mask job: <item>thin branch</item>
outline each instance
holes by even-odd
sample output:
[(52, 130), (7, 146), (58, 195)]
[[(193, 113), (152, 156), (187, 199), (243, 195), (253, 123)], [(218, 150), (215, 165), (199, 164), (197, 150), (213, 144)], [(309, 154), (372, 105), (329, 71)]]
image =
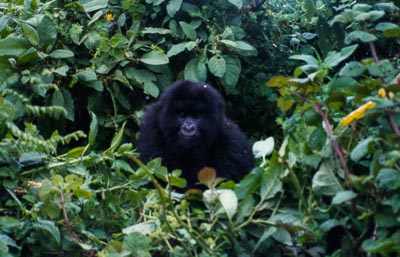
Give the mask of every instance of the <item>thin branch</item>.
[[(342, 167), (345, 173), (345, 180), (348, 187), (351, 191), (354, 187), (349, 183), (350, 177), (350, 172), (347, 166), (345, 158), (343, 153), (335, 137), (333, 132), (332, 127), (326, 114), (319, 106), (320, 105), (315, 105), (313, 108), (322, 118), (324, 122), (329, 136), (336, 154), (338, 157), (340, 161)], [(351, 211), (352, 215), (356, 215), (356, 206), (355, 201), (353, 198), (351, 201)]]
[(68, 233), (80, 243), (82, 243), (82, 241), (73, 231), (70, 223), (69, 220), (65, 206), (65, 201), (64, 196), (61, 190), (60, 191), (61, 203), (63, 215), (64, 217), (64, 221), (67, 228)]

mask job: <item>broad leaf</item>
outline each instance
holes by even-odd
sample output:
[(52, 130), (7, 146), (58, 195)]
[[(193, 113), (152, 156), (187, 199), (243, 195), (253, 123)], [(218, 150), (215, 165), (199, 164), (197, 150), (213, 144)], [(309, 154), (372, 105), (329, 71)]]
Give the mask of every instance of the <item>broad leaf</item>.
[(160, 65), (167, 64), (169, 63), (169, 59), (168, 56), (161, 52), (156, 50), (151, 51), (151, 52), (144, 54), (140, 60), (142, 62), (146, 64), (153, 65)]
[(346, 44), (350, 44), (354, 42), (360, 41), (364, 43), (366, 43), (373, 42), (377, 40), (377, 37), (374, 35), (370, 33), (363, 31), (353, 31), (346, 36), (345, 41)]
[(355, 77), (359, 76), (365, 72), (366, 68), (362, 63), (356, 61), (352, 61), (344, 66), (340, 71), (339, 74), (340, 76), (351, 77)]
[(227, 1), (234, 5), (239, 9), (241, 9), (243, 5), (243, 0), (229, 0)]
[(172, 17), (176, 14), (176, 12), (180, 9), (182, 4), (182, 0), (170, 0), (166, 7), (168, 15)]
[(221, 80), (222, 84), (227, 88), (231, 88), (235, 87), (238, 81), (241, 70), (241, 64), (239, 60), (235, 57), (228, 56), (224, 56), (224, 58), (226, 62), (226, 70), (225, 74)]
[(214, 56), (208, 60), (208, 66), (211, 73), (215, 76), (221, 78), (223, 77), (226, 71), (226, 63), (225, 59), (221, 56), (220, 55), (216, 55)]
[(206, 65), (202, 58), (197, 57), (192, 59), (187, 63), (185, 67), (184, 74), (185, 79), (202, 82), (206, 81), (207, 75), (207, 70)]
[(318, 171), (315, 174), (312, 180), (312, 187), (316, 192), (321, 194), (324, 195), (335, 195), (339, 192), (344, 190), (343, 189), (336, 175), (336, 168), (332, 163), (328, 162), (323, 162)]
[(339, 192), (333, 197), (332, 202), (333, 205), (338, 205), (345, 202), (355, 198), (358, 195), (352, 191), (348, 190), (347, 191), (343, 191)]
[(188, 23), (181, 21), (179, 23), (183, 31), (188, 38), (194, 41), (195, 40), (197, 39), (197, 34), (194, 26)]

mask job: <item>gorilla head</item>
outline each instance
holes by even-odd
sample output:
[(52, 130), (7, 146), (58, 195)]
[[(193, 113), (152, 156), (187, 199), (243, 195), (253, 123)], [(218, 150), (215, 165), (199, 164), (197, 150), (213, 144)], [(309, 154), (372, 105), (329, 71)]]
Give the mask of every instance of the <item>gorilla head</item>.
[(170, 86), (157, 101), (147, 108), (140, 127), (140, 137), (138, 148), (143, 162), (147, 162), (156, 157), (161, 157), (163, 165), (170, 169), (183, 169), (183, 176), (188, 180), (188, 184), (192, 185), (196, 180), (197, 172), (206, 166), (216, 169), (218, 176), (237, 180), (241, 178), (252, 168), (254, 160), (246, 138), (236, 125), (225, 116), (223, 99), (219, 92), (209, 85), (190, 81), (178, 81)]

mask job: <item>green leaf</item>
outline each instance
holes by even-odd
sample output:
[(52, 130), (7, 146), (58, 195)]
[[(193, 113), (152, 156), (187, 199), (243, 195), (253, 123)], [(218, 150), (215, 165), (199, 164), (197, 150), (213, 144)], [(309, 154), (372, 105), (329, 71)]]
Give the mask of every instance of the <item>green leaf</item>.
[(227, 1), (234, 5), (239, 9), (241, 9), (243, 6), (243, 0), (229, 0)]
[(88, 135), (89, 144), (90, 146), (94, 146), (98, 132), (98, 122), (96, 114), (94, 112), (90, 112), (92, 119), (91, 123), (90, 124), (89, 137)]
[(114, 152), (119, 146), (122, 141), (122, 138), (124, 134), (124, 131), (126, 123), (125, 121), (122, 126), (119, 130), (114, 136), (111, 143), (110, 147), (107, 150), (107, 151)]
[(332, 202), (333, 205), (338, 205), (355, 198), (357, 195), (357, 194), (350, 190), (346, 190), (348, 191), (343, 191), (339, 192), (333, 197)]
[(316, 8), (313, 0), (305, 0), (304, 5), (304, 6), (306, 13), (307, 20), (309, 21), (314, 17), (316, 12)]
[(257, 51), (256, 48), (246, 42), (242, 41), (235, 41), (235, 48), (236, 48), (238, 53), (244, 56), (253, 56), (257, 55)]
[(330, 52), (327, 55), (327, 56), (323, 62), (323, 67), (330, 69), (337, 66), (339, 63), (345, 60), (351, 56), (354, 52), (357, 49), (358, 45), (351, 45), (340, 50), (340, 52), (334, 52), (336, 51)]
[(385, 168), (380, 170), (376, 178), (377, 182), (379, 188), (389, 190), (396, 190), (400, 188), (400, 174), (397, 170), (390, 168)]
[(176, 13), (180, 9), (182, 4), (182, 0), (170, 0), (166, 7), (168, 15), (171, 17), (173, 17)]
[(304, 54), (300, 55), (293, 55), (289, 57), (289, 59), (298, 60), (304, 61), (305, 62), (314, 68), (318, 68), (319, 64), (318, 60), (314, 57), (310, 55), (307, 55)]
[(386, 60), (382, 60), (378, 63), (374, 63), (368, 66), (368, 70), (371, 75), (373, 76), (392, 79), (397, 75), (397, 72), (393, 65), (389, 60), (385, 59)]
[(134, 256), (146, 257), (150, 257), (151, 256), (149, 252), (151, 247), (151, 239), (141, 233), (137, 232), (134, 232), (124, 237), (123, 244), (123, 248), (127, 250)]
[(208, 60), (208, 66), (211, 73), (215, 76), (221, 78), (223, 77), (226, 71), (226, 62), (224, 58), (222, 56), (218, 55), (214, 55), (213, 57)]
[(220, 189), (216, 191), (218, 192), (218, 198), (226, 213), (230, 221), (233, 217), (236, 212), (238, 205), (238, 200), (236, 195), (234, 191), (226, 189)]
[(50, 45), (54, 44), (57, 38), (58, 33), (57, 32), (58, 28), (56, 24), (53, 22), (49, 16), (41, 15), (38, 18), (39, 22), (36, 29), (38, 34), (40, 38), (40, 43), (44, 45)]
[(54, 50), (51, 54), (50, 52), (50, 57), (55, 59), (59, 59), (68, 58), (74, 57), (74, 53), (73, 52), (69, 50), (57, 49), (58, 50)]
[(36, 46), (39, 44), (40, 38), (39, 40), (39, 35), (35, 28), (34, 28), (30, 25), (26, 23), (22, 23), (22, 28), (24, 36), (25, 36), (32, 45)]
[(346, 44), (350, 44), (357, 41), (362, 41), (360, 42), (366, 43), (373, 42), (377, 40), (377, 37), (370, 33), (363, 31), (353, 31), (346, 36), (345, 41)]
[(202, 82), (207, 80), (207, 70), (206, 65), (203, 59), (198, 57), (195, 57), (188, 62), (185, 67), (184, 74), (185, 79), (190, 80)]
[(167, 64), (169, 63), (169, 59), (168, 56), (161, 52), (157, 50), (154, 50), (150, 52), (145, 54), (144, 54), (140, 60), (142, 62), (146, 64), (153, 65), (160, 65)]
[(172, 32), (171, 30), (163, 28), (151, 27), (148, 27), (144, 28), (141, 32), (141, 33), (146, 34), (158, 34), (162, 35), (171, 34)]
[(379, 31), (382, 31), (384, 36), (387, 37), (400, 37), (400, 28), (398, 25), (391, 23), (387, 22), (383, 22), (376, 25), (375, 29)]
[(49, 238), (50, 239), (54, 239), (55, 243), (59, 246), (61, 242), (61, 238), (59, 229), (55, 226), (54, 222), (46, 220), (39, 220), (33, 224), (33, 227), (38, 230), (43, 231)]
[(55, 106), (60, 106), (64, 108), (66, 110), (67, 114), (66, 118), (71, 121), (74, 121), (75, 117), (75, 109), (74, 102), (71, 92), (63, 88), (60, 89), (55, 91), (54, 92), (52, 96), (52, 105)]
[(378, 3), (374, 5), (374, 8), (378, 10), (381, 10), (386, 12), (390, 12), (399, 10), (399, 9), (393, 2), (389, 2), (385, 3), (381, 2), (383, 3)]
[(238, 210), (237, 218), (236, 219), (238, 223), (239, 223), (243, 222), (245, 218), (249, 217), (253, 211), (253, 207), (254, 208), (256, 203), (254, 197), (251, 195), (248, 196), (240, 202)]
[(79, 0), (79, 4), (81, 4), (86, 12), (88, 13), (91, 12), (101, 9), (106, 8), (108, 4), (108, 0)]
[(317, 152), (321, 150), (324, 146), (326, 142), (327, 138), (327, 134), (324, 128), (320, 127), (316, 127), (310, 135), (307, 142), (308, 147), (313, 151)]
[(224, 58), (226, 62), (226, 70), (225, 74), (221, 80), (221, 83), (227, 88), (234, 88), (236, 85), (238, 81), (241, 71), (241, 64), (238, 58), (230, 56), (224, 56)]
[(359, 76), (365, 72), (366, 68), (362, 63), (356, 61), (352, 61), (344, 66), (339, 72), (340, 77), (341, 76), (348, 77), (355, 77)]
[(172, 46), (167, 53), (167, 56), (170, 57), (174, 56), (182, 52), (186, 49), (186, 46), (187, 42), (182, 42), (184, 43), (180, 43), (176, 45), (174, 45)]
[(76, 75), (80, 81), (84, 81), (86, 82), (91, 81), (95, 81), (97, 80), (97, 76), (95, 72), (92, 70), (83, 70), (85, 71), (81, 71), (78, 73)]
[(359, 161), (363, 158), (370, 153), (371, 149), (370, 147), (370, 143), (374, 142), (374, 138), (373, 137), (369, 137), (361, 141), (355, 146), (351, 152), (350, 157), (354, 162), (358, 162)]
[(144, 92), (149, 95), (155, 98), (157, 98), (159, 95), (160, 91), (156, 84), (152, 82), (144, 82)]
[(253, 250), (254, 253), (263, 243), (264, 242), (270, 238), (277, 230), (275, 227), (267, 227), (264, 231), (262, 235), (259, 239)]
[(75, 190), (74, 189), (73, 194), (76, 196), (80, 198), (89, 199), (93, 197), (94, 195), (94, 193), (88, 190), (80, 188), (79, 188)]
[(188, 38), (194, 41), (197, 39), (197, 33), (194, 26), (188, 23), (181, 21), (179, 23), (183, 31)]
[(254, 193), (259, 187), (260, 186), (264, 171), (265, 170), (258, 167), (256, 167), (240, 181), (235, 190), (236, 195), (239, 199), (243, 199), (248, 196)]
[(277, 154), (278, 156), (277, 152), (272, 158), (276, 159), (273, 161), (277, 164), (272, 165), (264, 172), (261, 183), (260, 194), (261, 198), (264, 200), (270, 199), (274, 197), (278, 192), (282, 191), (282, 183), (280, 179), (280, 177), (282, 170), (278, 164), (277, 163)]
[(151, 234), (151, 233), (155, 232), (157, 228), (155, 222), (151, 221), (147, 221), (149, 222), (144, 222), (136, 224), (126, 228), (122, 229), (122, 232), (126, 235), (128, 235), (132, 233), (139, 233), (145, 235)]
[(31, 46), (27, 40), (21, 37), (16, 37), (11, 34), (11, 35), (1, 40), (0, 41), (0, 57), (17, 56), (19, 56), (26, 52)]
[(312, 180), (312, 187), (315, 192), (324, 195), (335, 195), (339, 192), (344, 190), (343, 189), (338, 179), (335, 174), (336, 168), (332, 163), (328, 162), (323, 162), (325, 163), (322, 163), (319, 169), (315, 174)]

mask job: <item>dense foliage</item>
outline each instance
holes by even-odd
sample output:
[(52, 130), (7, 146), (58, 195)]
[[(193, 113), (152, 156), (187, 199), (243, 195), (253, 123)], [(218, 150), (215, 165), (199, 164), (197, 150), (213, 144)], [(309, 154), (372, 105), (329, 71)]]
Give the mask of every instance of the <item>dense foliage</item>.
[[(400, 252), (400, 120), (399, 3), (386, 1), (314, 0), (216, 0), (197, 1), (185, 0), (88, 0), (71, 1), (10, 0), (0, 6), (0, 256), (359, 256), (398, 256)], [(258, 165), (238, 184), (218, 178), (212, 169), (203, 169), (198, 178), (206, 190), (190, 190), (184, 195), (185, 182), (178, 171), (166, 171), (158, 158), (145, 165), (138, 160), (136, 146), (138, 126), (144, 107), (161, 93), (171, 82), (182, 78), (210, 82), (226, 96), (228, 113), (255, 143), (253, 149)]]

